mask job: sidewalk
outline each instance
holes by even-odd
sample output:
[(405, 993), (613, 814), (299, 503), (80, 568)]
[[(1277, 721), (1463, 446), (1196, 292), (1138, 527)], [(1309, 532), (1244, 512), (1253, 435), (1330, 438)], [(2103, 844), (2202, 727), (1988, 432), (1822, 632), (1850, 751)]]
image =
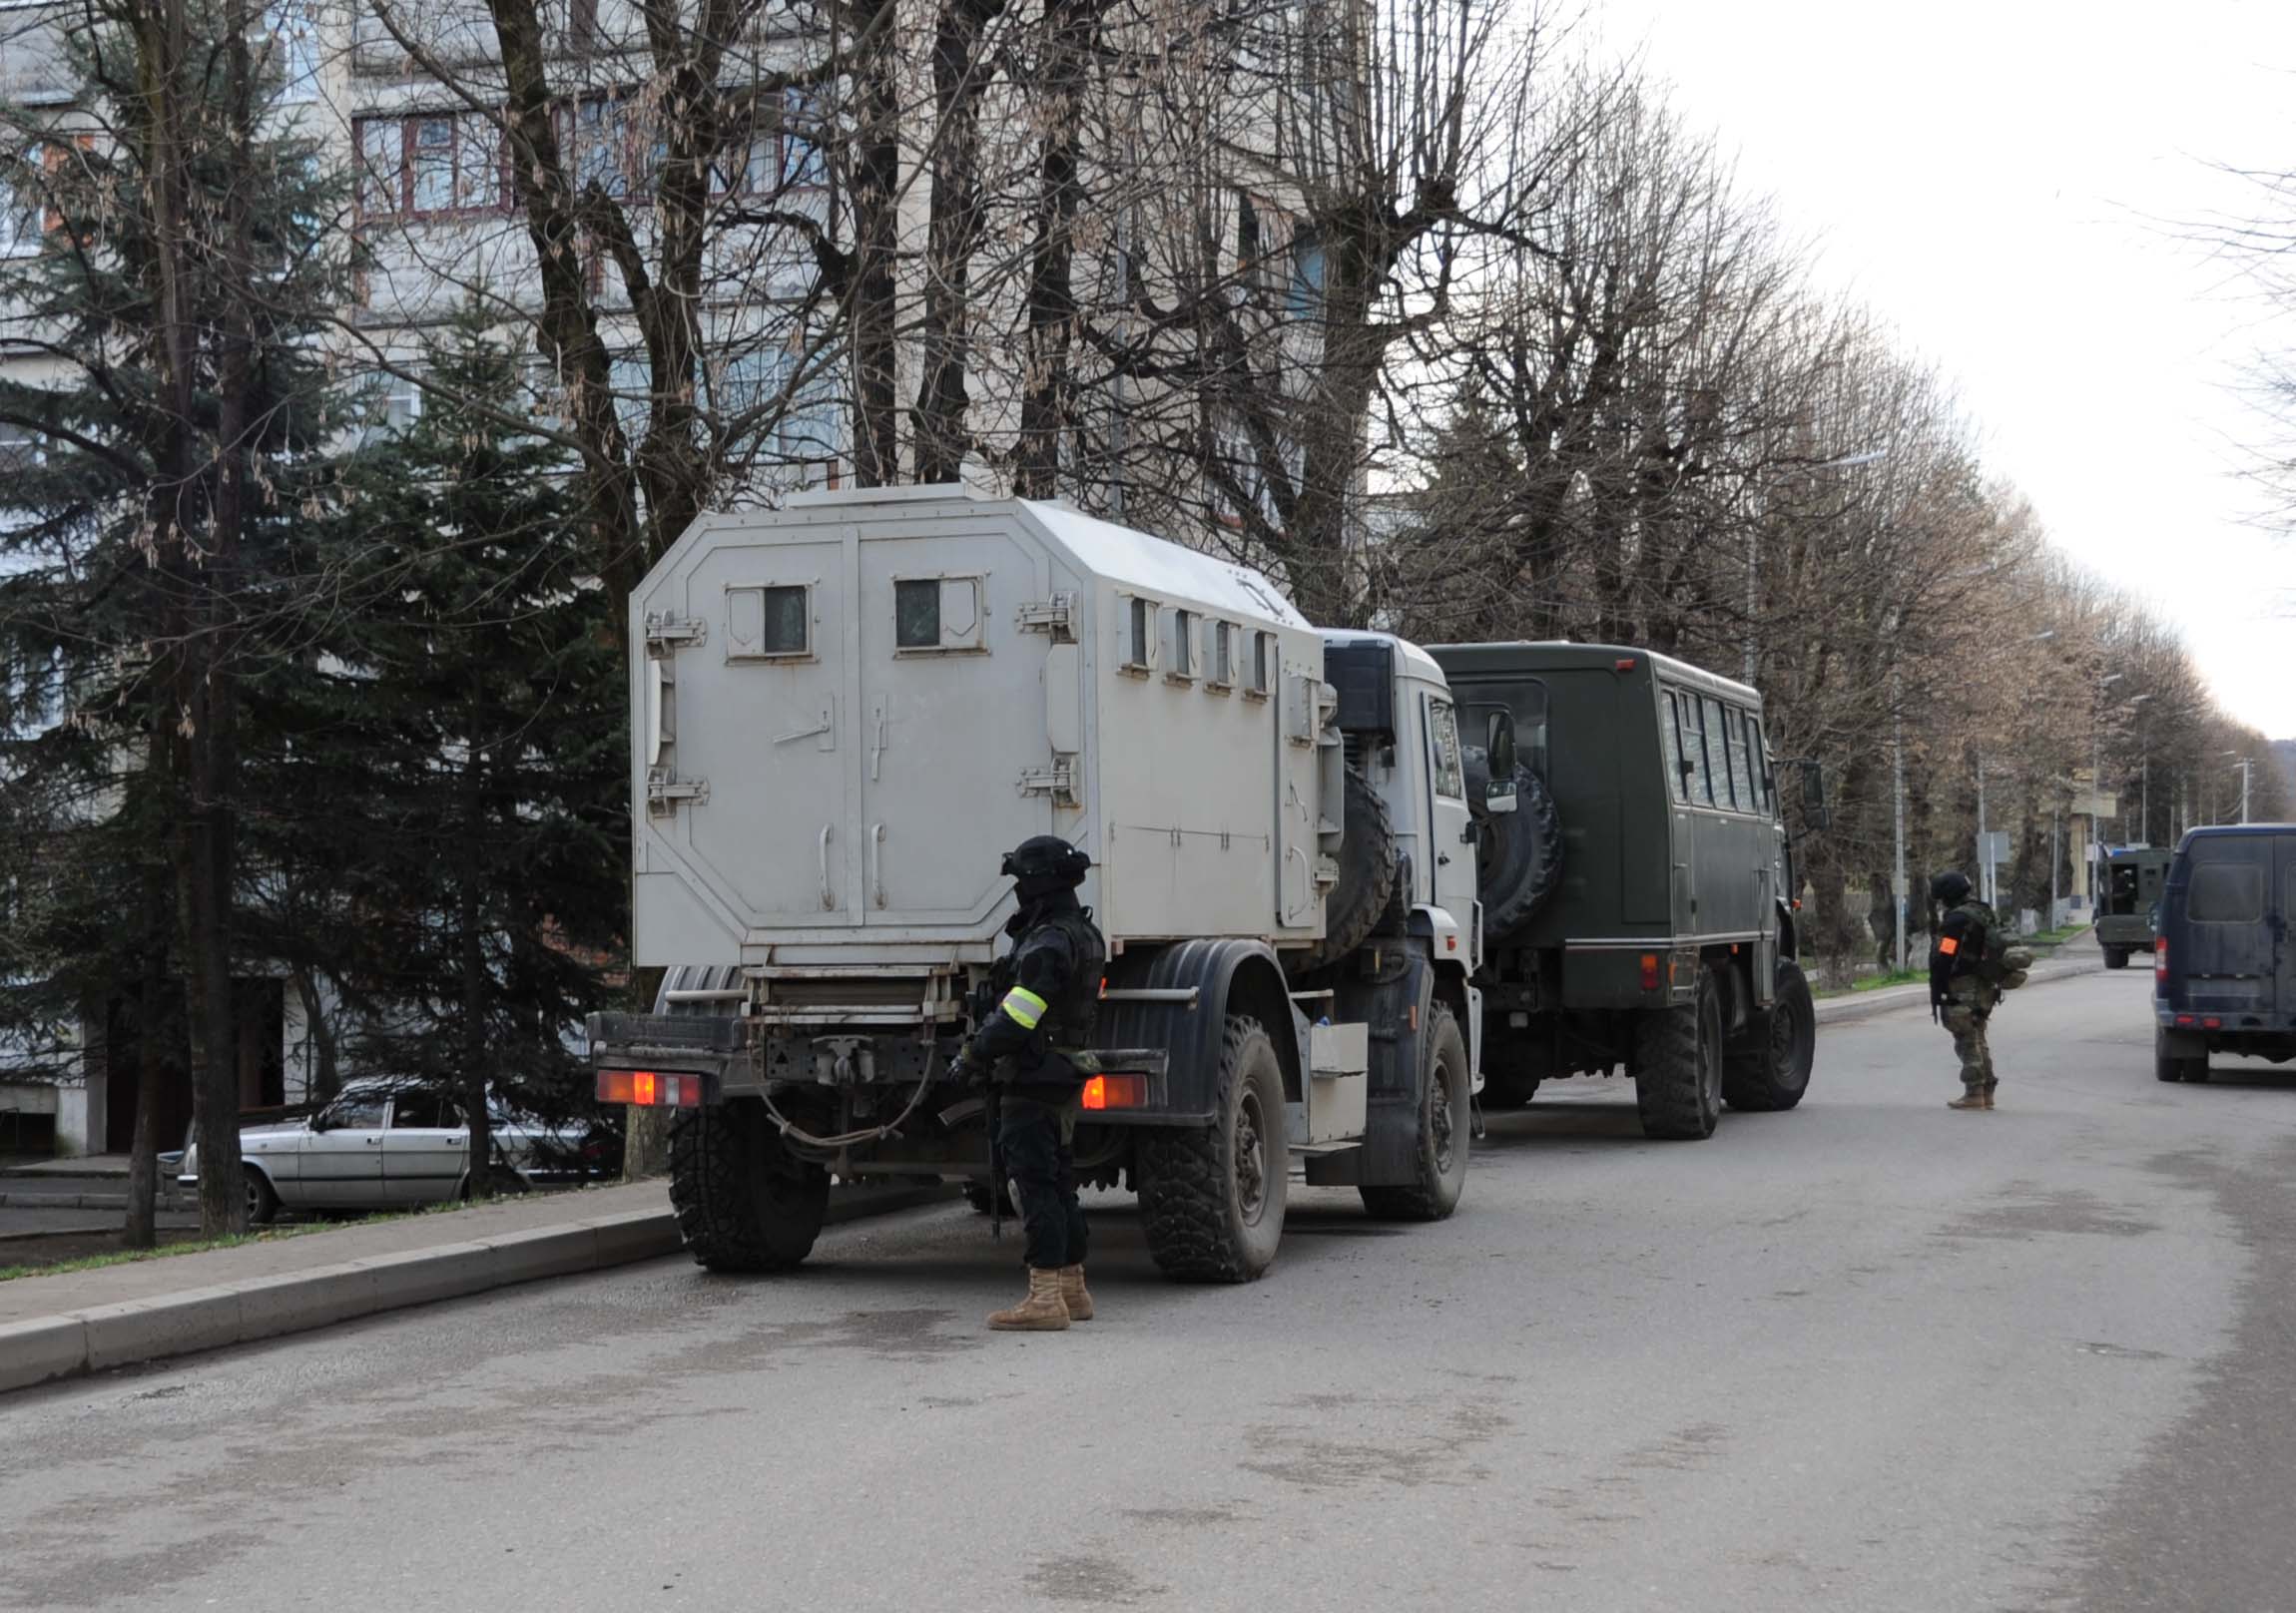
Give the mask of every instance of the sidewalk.
[[(1818, 999), (1815, 1017), (1819, 1024), (1853, 1022), (1899, 1009), (1917, 1007), (1926, 1008), (1929, 1001), (1929, 985), (1918, 983)], [(2060, 944), (2051, 957), (2036, 962), (2029, 972), (2028, 985), (2104, 970), (2102, 953), (2090, 928)]]
[[(502, 1200), (475, 1207), (107, 1267), (0, 1282), (0, 1391), (69, 1375), (284, 1335), (522, 1282), (595, 1270), (675, 1253), (682, 1246), (664, 1182), (645, 1183)], [(954, 1190), (929, 1183), (920, 1187), (840, 1189), (827, 1218), (834, 1224), (953, 1196)]]
[(0, 1179), (15, 1178), (48, 1179), (92, 1179), (115, 1180), (124, 1185), (130, 1173), (130, 1156), (124, 1153), (104, 1154), (39, 1160), (0, 1168)]

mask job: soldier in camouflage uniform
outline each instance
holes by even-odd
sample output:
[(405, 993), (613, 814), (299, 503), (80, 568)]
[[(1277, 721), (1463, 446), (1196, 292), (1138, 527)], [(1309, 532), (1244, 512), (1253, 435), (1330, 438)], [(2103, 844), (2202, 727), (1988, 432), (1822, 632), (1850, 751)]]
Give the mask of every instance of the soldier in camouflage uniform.
[(1933, 900), (1947, 909), (1937, 928), (1930, 961), (1932, 1019), (1941, 1019), (1952, 1034), (1961, 1063), (1964, 1094), (1947, 1106), (1956, 1110), (1989, 1111), (1995, 1107), (1994, 1094), (1998, 1084), (1987, 1039), (1988, 1022), (2002, 992), (1982, 972), (1988, 938), (1999, 921), (1988, 904), (1973, 897), (1970, 879), (1957, 870), (1937, 874), (1930, 887)]

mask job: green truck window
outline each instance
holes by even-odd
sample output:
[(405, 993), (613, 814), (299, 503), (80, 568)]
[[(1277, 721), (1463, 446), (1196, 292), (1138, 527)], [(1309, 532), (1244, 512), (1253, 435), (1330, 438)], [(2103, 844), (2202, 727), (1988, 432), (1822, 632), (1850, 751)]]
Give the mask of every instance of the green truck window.
[(1673, 692), (1661, 690), (1659, 720), (1664, 764), (1672, 800), (1683, 804), (1687, 799), (1683, 766), (1684, 750), (1679, 728), (1680, 716), (1676, 697)]
[(1725, 708), (1723, 712), (1730, 775), (1737, 806), (1741, 810), (1752, 811), (1758, 807), (1759, 800), (1754, 788), (1743, 724), (1743, 713), (1735, 708)]
[(1687, 785), (1690, 802), (1695, 805), (1712, 806), (1715, 800), (1708, 764), (1704, 730), (1704, 718), (1700, 702), (1694, 696), (1683, 694), (1678, 697), (1683, 720), (1682, 742), (1685, 759), (1688, 763)]
[(1705, 719), (1703, 724), (1707, 771), (1713, 804), (1723, 807), (1730, 807), (1736, 805), (1730, 793), (1730, 780), (1724, 736), (1724, 711), (1719, 701), (1711, 697), (1702, 697), (1699, 702)]
[(1750, 715), (1745, 718), (1750, 760), (1759, 807), (1766, 813), (1775, 815), (1776, 808), (1773, 778), (1764, 735), (1758, 720)]

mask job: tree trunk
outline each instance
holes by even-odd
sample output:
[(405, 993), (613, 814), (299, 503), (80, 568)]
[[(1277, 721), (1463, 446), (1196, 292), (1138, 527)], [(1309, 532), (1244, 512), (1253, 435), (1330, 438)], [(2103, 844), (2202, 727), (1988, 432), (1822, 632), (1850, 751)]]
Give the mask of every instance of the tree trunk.
[(316, 1069), (306, 1087), (305, 1099), (320, 1103), (331, 1100), (339, 1090), (338, 1051), (331, 1022), (324, 1008), (315, 971), (305, 964), (296, 964), (291, 971), (291, 978), (304, 1013), (306, 1031), (315, 1052)]
[(1004, 0), (945, 0), (938, 21), (932, 59), (936, 119), (932, 144), (919, 380), (913, 423), (916, 480), (924, 484), (956, 482), (969, 445), (968, 324), (976, 311), (970, 304), (970, 266), (984, 226), (980, 179), (979, 103), (991, 76), (978, 56), (984, 30), (1003, 9)]
[(459, 849), (463, 864), (457, 890), (462, 1030), (460, 1097), (468, 1132), (467, 1177), (472, 1198), (491, 1196), (493, 1155), (486, 1077), (490, 989), (483, 940), (483, 879), (482, 837), (486, 824), (485, 758), (473, 743), (464, 766), (466, 819)]
[(1024, 498), (1049, 499), (1058, 496), (1061, 447), (1071, 422), (1073, 380), (1068, 356), (1078, 314), (1073, 287), (1074, 229), (1082, 192), (1079, 175), (1083, 103), (1088, 57), (1103, 0), (1045, 0), (1041, 88), (1045, 132), (1027, 304), (1026, 362), (1020, 420), (1017, 489)]
[(898, 238), (899, 136), (897, 62), (891, 0), (860, 0), (855, 7), (856, 159), (852, 188), (857, 264), (851, 320), (856, 406), (854, 449), (857, 482), (863, 487), (890, 486), (898, 481), (897, 292), (895, 266)]
[[(167, 1036), (162, 1033), (169, 982), (168, 964), (173, 892), (165, 863), (148, 866), (144, 878), (145, 924), (141, 979), (137, 993), (138, 1035), (137, 1099), (132, 1136), (124, 1243), (129, 1250), (155, 1247), (158, 1191), (158, 1115), (165, 1088)], [(169, 743), (165, 723), (155, 721), (147, 746), (145, 791), (153, 788), (166, 777)]]

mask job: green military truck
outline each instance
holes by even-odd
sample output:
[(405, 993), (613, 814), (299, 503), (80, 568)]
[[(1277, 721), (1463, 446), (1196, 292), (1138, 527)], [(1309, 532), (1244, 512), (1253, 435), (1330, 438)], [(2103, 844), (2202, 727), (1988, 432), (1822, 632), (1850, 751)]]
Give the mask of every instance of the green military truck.
[(2153, 944), (2153, 914), (2161, 899), (2173, 851), (2163, 848), (2139, 847), (2100, 847), (2094, 863), (2095, 931), (2107, 969), (2125, 968), (2133, 952), (2149, 952)]
[[(1651, 1138), (1700, 1139), (1713, 1133), (1724, 1101), (1741, 1110), (1789, 1110), (1802, 1099), (1814, 1062), (1815, 1020), (1809, 984), (1797, 963), (1794, 861), (1758, 692), (1642, 648), (1567, 643), (1506, 643), (1435, 647), (1469, 744), (1489, 740), (1480, 757), (1511, 757), (1518, 810), (1476, 823), (1484, 947), (1480, 971), (1485, 1108), (1526, 1104), (1542, 1079), (1623, 1071), (1634, 1079), (1643, 1128)], [(1814, 763), (1800, 763), (1802, 816), (1811, 829), (1826, 826), (1822, 776)]]

